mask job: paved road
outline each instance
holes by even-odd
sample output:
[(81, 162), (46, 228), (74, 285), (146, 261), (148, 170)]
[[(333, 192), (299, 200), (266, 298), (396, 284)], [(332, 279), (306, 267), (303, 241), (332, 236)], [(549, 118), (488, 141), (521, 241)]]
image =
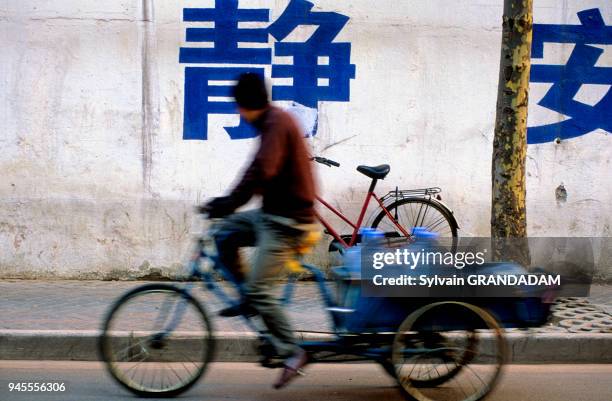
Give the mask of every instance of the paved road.
[[(177, 399), (186, 401), (205, 400), (284, 401), (288, 399), (295, 401), (328, 400), (332, 401), (403, 400), (393, 383), (378, 366), (371, 364), (346, 364), (314, 365), (309, 367), (307, 376), (299, 379), (284, 390), (277, 391), (270, 388), (270, 384), (278, 371), (272, 371), (252, 364), (240, 363), (218, 363), (212, 365), (205, 379), (187, 393)], [(114, 384), (104, 371), (101, 363), (91, 362), (0, 361), (0, 400), (7, 401), (27, 400), (88, 401), (131, 400), (137, 399)], [(612, 365), (509, 365), (498, 386), (488, 399), (499, 401), (608, 401), (612, 398)], [(39, 381), (58, 380), (66, 383), (67, 392), (57, 394), (9, 393), (6, 384), (11, 381)]]

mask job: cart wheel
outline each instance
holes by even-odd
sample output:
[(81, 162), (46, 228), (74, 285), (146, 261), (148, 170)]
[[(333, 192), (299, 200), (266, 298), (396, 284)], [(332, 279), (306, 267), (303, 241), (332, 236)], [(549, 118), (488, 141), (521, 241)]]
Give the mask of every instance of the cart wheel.
[(214, 346), (211, 324), (204, 309), (192, 295), (182, 289), (166, 284), (149, 284), (134, 289), (118, 299), (109, 311), (104, 321), (99, 344), (100, 355), (112, 377), (125, 388), (142, 397), (170, 397), (178, 395), (193, 386), (202, 375), (212, 358)]
[(481, 308), (462, 302), (447, 301), (429, 304), (417, 310), (408, 316), (400, 326), (393, 342), (391, 359), (401, 391), (407, 397), (421, 401), (437, 400), (475, 401), (482, 399), (492, 388), (499, 375), (506, 353), (506, 347), (500, 326), (490, 314)]

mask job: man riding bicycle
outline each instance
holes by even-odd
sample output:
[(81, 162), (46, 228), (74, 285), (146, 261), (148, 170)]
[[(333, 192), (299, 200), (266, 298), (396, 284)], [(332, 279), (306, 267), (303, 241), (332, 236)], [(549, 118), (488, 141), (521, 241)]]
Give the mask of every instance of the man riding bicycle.
[[(307, 355), (298, 345), (286, 315), (272, 292), (276, 280), (282, 275), (285, 264), (295, 255), (295, 251), (308, 233), (316, 229), (314, 212), (315, 184), (311, 168), (309, 155), (302, 131), (288, 113), (270, 104), (263, 78), (253, 72), (241, 75), (233, 91), (240, 115), (255, 127), (260, 135), (260, 145), (252, 161), (239, 182), (227, 196), (215, 198), (201, 208), (212, 217), (225, 217), (216, 230), (215, 238), (220, 260), (242, 286), (245, 298), (242, 304), (220, 311), (221, 316), (252, 315), (259, 314), (275, 340), (275, 345), (278, 355), (285, 358), (285, 368), (273, 387), (280, 388), (298, 374), (307, 361)], [(245, 271), (240, 260), (239, 247), (256, 246), (257, 251), (250, 269)], [(262, 197), (262, 209), (234, 212), (239, 207), (247, 203), (255, 194)]]

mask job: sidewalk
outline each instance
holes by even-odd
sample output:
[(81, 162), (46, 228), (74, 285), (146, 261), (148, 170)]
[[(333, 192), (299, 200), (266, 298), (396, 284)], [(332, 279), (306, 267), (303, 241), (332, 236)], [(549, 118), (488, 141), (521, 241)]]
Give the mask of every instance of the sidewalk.
[[(23, 357), (36, 353), (31, 348), (28, 354), (28, 341), (36, 343), (36, 352), (43, 352), (52, 345), (57, 348), (66, 347), (93, 347), (104, 313), (119, 295), (145, 282), (0, 280), (1, 301), (0, 306), (0, 359), (15, 358), (21, 354), (12, 348), (21, 343)], [(597, 347), (607, 344), (607, 349), (593, 350), (612, 360), (612, 286), (593, 286), (590, 298), (574, 298), (561, 300), (555, 305), (551, 323), (545, 327), (529, 330), (527, 334), (531, 342), (554, 338), (555, 344), (561, 341), (579, 342), (583, 348), (587, 343)], [(307, 283), (296, 285), (293, 302), (289, 307), (290, 317), (296, 330), (315, 332), (330, 332), (331, 328), (315, 283)], [(253, 335), (240, 319), (215, 317), (217, 311), (222, 307), (219, 301), (209, 293), (198, 288), (194, 293), (213, 318), (216, 332), (220, 338), (224, 339), (227, 353), (235, 352), (231, 344), (241, 343), (239, 354), (249, 353), (250, 341), (254, 339)], [(51, 359), (62, 359), (62, 351), (54, 348)], [(78, 352), (69, 353), (64, 359), (79, 359)], [(73, 342), (80, 337), (88, 338), (82, 345)], [(525, 336), (525, 332), (510, 329), (510, 333), (520, 333)], [(73, 338), (72, 343), (63, 341), (62, 337)], [(553, 347), (550, 351), (558, 351)]]
[[(129, 290), (147, 283), (139, 281), (50, 281), (25, 280), (0, 280), (0, 296), (2, 300), (0, 304), (0, 330), (99, 330), (103, 317), (109, 307), (116, 299)], [(330, 331), (331, 327), (324, 312), (324, 307), (320, 299), (316, 285), (312, 283), (302, 283), (296, 285), (292, 303), (289, 307), (291, 319), (297, 330)], [(214, 321), (216, 330), (222, 332), (249, 332), (248, 328), (242, 323), (241, 319), (231, 318), (215, 318), (216, 312), (224, 307), (210, 292), (201, 290), (201, 284), (193, 293), (207, 310)]]

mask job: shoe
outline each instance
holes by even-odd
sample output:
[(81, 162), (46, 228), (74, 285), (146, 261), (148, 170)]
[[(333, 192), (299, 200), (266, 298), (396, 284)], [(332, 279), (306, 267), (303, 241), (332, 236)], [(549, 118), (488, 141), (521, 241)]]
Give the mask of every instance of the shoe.
[(304, 375), (302, 368), (307, 364), (308, 360), (308, 355), (304, 350), (300, 350), (293, 356), (287, 359), (284, 363), (284, 368), (281, 374), (273, 386), (276, 390), (284, 387), (293, 379), (299, 375), (302, 376)]
[(257, 310), (248, 304), (246, 303), (242, 303), (223, 309), (217, 313), (222, 317), (233, 317), (241, 315), (246, 315), (244, 316), (250, 317), (254, 316), (258, 314)]

